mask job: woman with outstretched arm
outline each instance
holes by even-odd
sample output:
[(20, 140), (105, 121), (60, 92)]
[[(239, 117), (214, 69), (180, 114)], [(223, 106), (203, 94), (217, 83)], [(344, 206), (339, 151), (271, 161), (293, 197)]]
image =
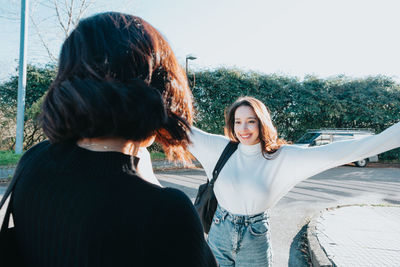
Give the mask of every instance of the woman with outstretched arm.
[(238, 148), (232, 155), (222, 169), (214, 186), (214, 190), (218, 203), (208, 237), (208, 242), (220, 266), (272, 266), (272, 254), (268, 216), (269, 210), (298, 183), (316, 174), (331, 168), (375, 155), (400, 146), (400, 122), (379, 134), (359, 139), (342, 141), (323, 146), (313, 147), (301, 147), (287, 144), (284, 140), (278, 138), (277, 130), (272, 123), (268, 110), (262, 102), (252, 97), (241, 97), (228, 108), (225, 117), (225, 133), (226, 137), (207, 133), (192, 126), (191, 145), (190, 150), (203, 166), (208, 178), (212, 177), (212, 172), (221, 153), (229, 141), (239, 142)]

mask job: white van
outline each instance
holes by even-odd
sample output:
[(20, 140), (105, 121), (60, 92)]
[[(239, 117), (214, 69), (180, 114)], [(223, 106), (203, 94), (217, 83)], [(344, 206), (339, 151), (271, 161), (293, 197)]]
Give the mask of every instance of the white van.
[[(361, 138), (375, 134), (373, 130), (369, 129), (313, 129), (307, 131), (301, 138), (294, 143), (294, 145), (305, 146), (316, 146), (328, 144), (338, 141), (352, 139), (356, 139)], [(378, 162), (378, 156), (374, 154), (374, 156), (354, 162), (355, 165), (359, 167), (365, 167), (368, 162)]]

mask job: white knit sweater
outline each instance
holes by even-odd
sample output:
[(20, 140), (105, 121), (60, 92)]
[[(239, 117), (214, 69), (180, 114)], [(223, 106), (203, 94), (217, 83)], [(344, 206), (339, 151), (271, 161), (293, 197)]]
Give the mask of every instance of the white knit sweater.
[(146, 148), (145, 147), (141, 147), (138, 151), (137, 157), (140, 158), (137, 168), (137, 170), (140, 176), (145, 180), (156, 185), (161, 186), (161, 185), (158, 180), (154, 174), (152, 166), (151, 158), (150, 154)]
[[(225, 209), (234, 214), (247, 215), (252, 215), (264, 212), (271, 208), (299, 182), (328, 169), (369, 157), (400, 146), (400, 122), (379, 134), (358, 139), (335, 142), (328, 145), (313, 147), (303, 147), (292, 145), (283, 145), (269, 160), (262, 157), (260, 144), (250, 145), (239, 144), (238, 149), (234, 152), (221, 171), (216, 182), (214, 189), (219, 204)], [(195, 156), (202, 165), (209, 179), (211, 179), (214, 167), (223, 150), (229, 141), (226, 137), (207, 133), (196, 128), (192, 127), (190, 152)]]

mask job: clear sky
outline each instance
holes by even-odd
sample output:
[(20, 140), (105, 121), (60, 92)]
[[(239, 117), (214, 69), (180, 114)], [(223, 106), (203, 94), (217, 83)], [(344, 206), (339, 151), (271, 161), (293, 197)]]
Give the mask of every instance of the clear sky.
[[(190, 62), (190, 68), (198, 69), (231, 66), (268, 73), (278, 73), (302, 77), (307, 74), (314, 74), (321, 77), (326, 77), (341, 74), (357, 77), (380, 74), (391, 76), (400, 81), (400, 15), (400, 0), (199, 0), (96, 0), (86, 15), (90, 15), (97, 12), (112, 10), (135, 14), (145, 19), (158, 29), (167, 38), (183, 66), (186, 54), (193, 53), (199, 58)], [(0, 38), (1, 42), (0, 59), (0, 81), (6, 79), (17, 66), (19, 47), (19, 20), (3, 17), (18, 16), (20, 0), (0, 0)], [(50, 48), (57, 52), (64, 38), (57, 34), (56, 26), (52, 25), (47, 11), (40, 6), (36, 6), (35, 15), (48, 20), (43, 23), (47, 35), (53, 35)], [(30, 26), (28, 61), (43, 63), (48, 60), (47, 55), (41, 46), (34, 29)]]

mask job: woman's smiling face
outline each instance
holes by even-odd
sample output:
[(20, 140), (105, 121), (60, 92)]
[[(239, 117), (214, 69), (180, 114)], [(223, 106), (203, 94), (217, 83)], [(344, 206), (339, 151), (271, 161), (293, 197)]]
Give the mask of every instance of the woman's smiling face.
[(254, 111), (251, 107), (244, 105), (237, 107), (235, 112), (234, 131), (236, 136), (242, 144), (247, 145), (252, 145), (256, 144), (260, 142), (259, 137), (259, 122), (257, 117)]

